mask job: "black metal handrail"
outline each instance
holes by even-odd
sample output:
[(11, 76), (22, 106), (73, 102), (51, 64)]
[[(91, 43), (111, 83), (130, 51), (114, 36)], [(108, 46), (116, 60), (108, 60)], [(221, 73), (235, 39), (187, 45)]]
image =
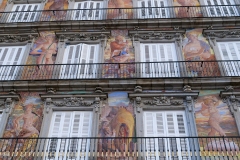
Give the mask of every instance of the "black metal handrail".
[(240, 5), (218, 5), (210, 6), (203, 5), (201, 6), (177, 6), (155, 7), (151, 7), (119, 8), (108, 8), (86, 9), (79, 9), (57, 10), (49, 10), (27, 11), (20, 11), (4, 12), (0, 12), (0, 23), (5, 23), (26, 22), (38, 22), (61, 21), (97, 20), (120, 19), (118, 20), (125, 19), (156, 19), (180, 18), (203, 17), (229, 17), (240, 16)]
[(223, 159), (228, 158), (238, 159), (240, 144), (240, 137), (107, 137), (103, 138), (91, 137), (81, 137), (63, 138), (59, 137), (47, 138), (23, 138), (0, 138), (0, 158), (4, 159), (11, 158), (15, 159), (24, 158), (31, 159), (29, 158), (52, 159), (94, 159), (111, 157), (112, 159), (127, 158), (152, 159), (195, 159), (201, 157), (201, 159), (211, 159), (211, 157)]
[(130, 79), (141, 78), (145, 79), (152, 78), (177, 78), (210, 77), (236, 77), (240, 76), (240, 60), (230, 60), (226, 61), (175, 61), (153, 62), (142, 62), (120, 63), (97, 63), (75, 64), (51, 64), (37, 65), (0, 65), (0, 81), (23, 80), (58, 80), (83, 79)]

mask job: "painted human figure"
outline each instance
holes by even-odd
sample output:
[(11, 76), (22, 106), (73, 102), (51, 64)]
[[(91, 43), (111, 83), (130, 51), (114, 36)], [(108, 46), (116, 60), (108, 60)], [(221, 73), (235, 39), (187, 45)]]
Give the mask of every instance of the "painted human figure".
[(203, 41), (198, 39), (198, 35), (196, 34), (191, 33), (187, 33), (186, 36), (188, 38), (188, 42), (184, 47), (183, 49), (186, 61), (187, 60), (208, 60), (211, 56), (210, 47), (207, 43)]
[[(198, 2), (194, 0), (177, 0), (177, 1), (181, 6), (176, 8), (177, 10), (177, 17), (181, 18), (186, 17), (198, 17), (202, 15), (198, 12), (200, 12), (197, 7), (195, 7), (193, 6), (197, 6)], [(192, 5), (193, 7), (191, 7)], [(184, 7), (185, 6), (187, 7)]]
[[(63, 19), (65, 15), (65, 11), (61, 11), (63, 10), (64, 10), (64, 1), (66, 0), (50, 0), (47, 2), (54, 2), (49, 6), (49, 10), (53, 10), (55, 11), (54, 15), (55, 14), (54, 16), (58, 19)], [(60, 11), (58, 11), (59, 9)]]
[(46, 42), (42, 44), (41, 44), (32, 51), (31, 50), (30, 55), (39, 55), (36, 60), (36, 64), (38, 65), (47, 64), (47, 66), (37, 66), (33, 75), (35, 79), (35, 76), (39, 76), (39, 74), (44, 73), (46, 71), (51, 71), (51, 68), (54, 67), (50, 65), (54, 63), (53, 62), (52, 56), (56, 54), (57, 54), (57, 45), (53, 36), (51, 35), (49, 35), (45, 37)]
[(55, 40), (53, 36), (51, 35), (49, 35), (45, 37), (46, 42), (42, 44), (41, 44), (32, 51), (29, 53), (32, 55), (40, 54), (41, 55), (37, 58), (36, 63), (37, 64), (53, 64), (52, 56), (57, 53), (57, 43), (56, 45)]
[(111, 0), (109, 1), (114, 7), (115, 8), (119, 8), (116, 10), (114, 10), (111, 12), (115, 14), (109, 16), (111, 17), (108, 18), (119, 19), (126, 19), (128, 18), (128, 14), (126, 13), (126, 9), (124, 13), (124, 8), (125, 8), (127, 7), (124, 0)]
[(225, 132), (220, 125), (222, 118), (218, 111), (217, 106), (219, 106), (220, 102), (215, 96), (208, 96), (204, 98), (202, 104), (201, 102), (202, 107), (201, 110), (201, 114), (204, 116), (209, 117), (208, 122), (211, 128), (211, 130), (208, 134), (208, 136), (216, 136), (216, 132), (217, 133), (221, 136), (226, 136)]
[[(123, 63), (127, 62), (129, 58), (129, 53), (128, 55), (129, 50), (128, 41), (122, 36), (119, 35), (115, 37), (115, 41), (113, 41), (110, 43), (111, 55), (112, 62), (117, 63)], [(126, 74), (128, 74), (128, 68), (126, 64), (118, 64), (120, 65), (116, 65), (117, 71), (118, 76), (122, 77), (123, 76)]]
[(115, 61), (121, 63), (125, 62), (127, 61), (129, 56), (128, 53), (129, 50), (128, 43), (123, 36), (118, 35), (118, 36), (115, 37), (115, 41), (111, 42), (110, 44), (111, 52), (111, 56), (114, 60)]
[(123, 125), (122, 123), (119, 129), (118, 136), (118, 137), (122, 137), (124, 138), (120, 138), (119, 141), (118, 145), (118, 149), (123, 152), (124, 151), (125, 151), (126, 146), (128, 143), (128, 139), (125, 138), (129, 137), (129, 130), (127, 125), (123, 123)]
[[(13, 120), (13, 131), (16, 133), (17, 137), (30, 137), (35, 134), (35, 135), (39, 135), (39, 132), (34, 125), (39, 118), (36, 113), (35, 115), (32, 111), (34, 105), (32, 103), (25, 105), (25, 110), (24, 114), (18, 117)], [(23, 120), (23, 125), (21, 129), (20, 125), (20, 121)]]

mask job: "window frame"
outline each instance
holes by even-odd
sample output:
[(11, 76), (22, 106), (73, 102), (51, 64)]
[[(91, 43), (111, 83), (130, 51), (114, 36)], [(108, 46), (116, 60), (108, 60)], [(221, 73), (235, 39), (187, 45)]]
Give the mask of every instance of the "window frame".
[[(19, 22), (34, 22), (38, 20), (39, 17), (40, 19), (40, 12), (31, 12), (34, 11), (40, 11), (42, 8), (42, 2), (39, 2), (37, 1), (33, 3), (13, 3), (11, 7), (12, 8), (9, 8), (10, 13), (11, 11), (11, 16), (10, 14), (6, 21), (8, 23)], [(18, 11), (13, 11), (16, 10), (17, 6), (20, 6), (21, 11), (20, 12)], [(32, 9), (30, 9), (30, 12), (27, 12), (29, 10), (29, 6), (31, 6), (32, 5), (36, 6)], [(25, 7), (24, 10), (25, 12), (21, 12), (23, 8), (24, 5), (26, 5), (26, 9)], [(23, 20), (26, 16), (26, 14), (28, 18), (27, 19), (24, 21)], [(21, 20), (15, 20), (20, 17), (21, 15)], [(28, 19), (33, 17), (31, 16), (34, 15), (34, 17), (31, 21), (31, 19)], [(15, 16), (14, 20), (12, 20), (12, 17)], [(34, 8), (36, 7), (37, 5), (37, 8)], [(14, 13), (15, 12), (17, 13)]]
[[(140, 7), (140, 3), (144, 2), (145, 1), (144, 5), (146, 5), (147, 2), (151, 1), (151, 6), (152, 4), (152, 3), (159, 2), (157, 7), (160, 7), (160, 4), (161, 6), (162, 7), (173, 6), (172, 4), (173, 3), (166, 0), (156, 1), (157, 0), (137, 0), (136, 5), (137, 8), (138, 6), (137, 18), (141, 19), (156, 18), (171, 18), (172, 10), (171, 8), (160, 9), (156, 8), (154, 12), (154, 9), (148, 9), (147, 10), (148, 6), (144, 6), (143, 8), (142, 4)], [(143, 13), (145, 13), (145, 14), (145, 16), (142, 16)], [(155, 3), (154, 6), (151, 7), (156, 7), (156, 5)], [(163, 1), (164, 4), (162, 4), (160, 3)], [(152, 15), (150, 16), (149, 14), (150, 14)], [(147, 14), (146, 13), (150, 13), (148, 14)], [(141, 11), (140, 9), (141, 7)], [(149, 3), (148, 4), (149, 6)]]
[[(233, 40), (227, 40), (217, 41), (217, 45), (216, 45), (219, 52), (219, 59), (223, 61), (220, 63), (219, 64), (221, 72), (222, 75), (233, 76), (240, 76), (240, 72), (239, 68), (240, 64), (239, 62), (233, 60), (240, 60), (240, 47), (236, 47), (239, 46), (235, 43), (239, 43), (240, 45), (240, 40), (236, 40), (237, 39)], [(235, 53), (235, 57), (233, 57), (233, 51), (230, 47), (229, 44), (233, 44), (234, 49)], [(223, 52), (223, 48), (224, 46), (227, 54), (225, 56)], [(227, 56), (228, 59), (225, 59), (226, 57)], [(232, 61), (234, 62), (231, 62)]]
[[(104, 16), (104, 10), (101, 10), (101, 9), (101, 8), (105, 8), (103, 7), (104, 5), (104, 1), (102, 0), (103, 1), (98, 0), (100, 1), (93, 0), (95, 1), (89, 1), (85, 0), (87, 1), (75, 1), (74, 4), (72, 16), (73, 21), (74, 20), (102, 20)], [(92, 7), (94, 8), (92, 8), (88, 10), (82, 10), (78, 11), (77, 9), (85, 9), (89, 7), (89, 8), (91, 7), (91, 3), (90, 5), (91, 2), (93, 6)], [(74, 15), (78, 15), (78, 18), (74, 17)], [(97, 13), (99, 16), (96, 18)], [(88, 18), (90, 17), (90, 14), (92, 18)], [(83, 3), (80, 5), (78, 4)], [(99, 5), (99, 6), (96, 5), (100, 4)], [(86, 16), (83, 15), (87, 14), (86, 15)], [(84, 5), (86, 4), (87, 6)], [(99, 10), (96, 9), (100, 9), (100, 10)], [(84, 17), (86, 18), (83, 18)]]
[[(102, 54), (101, 53), (102, 48), (99, 42), (94, 43), (80, 42), (74, 42), (70, 43), (65, 43), (67, 44), (65, 48), (63, 50), (63, 54), (62, 59), (60, 63), (62, 64), (60, 70), (60, 79), (79, 78), (95, 78), (100, 75), (98, 73), (101, 66), (99, 67), (98, 68), (98, 63), (101, 63)], [(66, 59), (69, 60), (68, 56), (69, 57), (70, 56), (73, 58), (76, 58), (77, 52), (75, 52), (75, 54), (71, 52), (72, 55), (67, 54), (66, 52), (70, 53), (69, 52), (71, 46), (72, 46), (74, 51), (76, 51), (77, 48), (75, 47), (79, 46), (79, 56), (77, 56), (77, 58), (78, 62), (70, 63), (65, 63)], [(83, 56), (87, 56), (85, 58), (85, 60), (91, 61), (91, 52), (93, 47), (94, 49), (93, 57), (94, 56), (93, 60), (92, 60), (94, 65), (86, 66), (85, 68), (85, 65), (80, 65), (84, 63), (79, 63), (84, 60)], [(87, 47), (88, 53), (84, 55), (80, 56), (83, 52), (84, 46)], [(75, 67), (74, 66), (70, 66), (67, 69), (68, 65), (63, 66), (65, 65), (64, 64), (80, 64)], [(73, 72), (77, 74), (75, 75), (71, 75), (72, 72), (69, 70), (73, 70), (72, 69), (76, 70)], [(65, 74), (61, 74), (61, 73), (66, 71), (67, 70), (69, 71)], [(88, 65), (92, 63), (86, 62), (85, 61), (86, 65)], [(71, 59), (71, 61), (75, 61), (72, 59)], [(75, 56), (75, 57), (72, 56), (76, 55)], [(91, 69), (92, 71), (92, 72), (90, 71)]]
[[(180, 77), (180, 69), (182, 69), (177, 66), (179, 66), (177, 60), (178, 62), (179, 58), (178, 48), (176, 45), (176, 41), (150, 41), (152, 42), (146, 41), (140, 41), (140, 43), (139, 45), (141, 49), (139, 50), (140, 56), (138, 61), (140, 62), (144, 62), (143, 59), (143, 53), (147, 53), (142, 51), (146, 50), (143, 47), (147, 45), (148, 44), (150, 44), (152, 46), (156, 45), (159, 47), (163, 46), (164, 53), (169, 53), (166, 51), (170, 49), (165, 47), (167, 47), (166, 44), (169, 44), (171, 48), (170, 50), (172, 51), (171, 54), (173, 60), (172, 60), (173, 62), (168, 64), (160, 63), (150, 63), (150, 66), (147, 66), (148, 70), (152, 73), (148, 74), (145, 74), (143, 71), (145, 70), (146, 66), (148, 63), (141, 64), (140, 68), (137, 69), (141, 70), (141, 71), (142, 74), (139, 76), (143, 77)], [(163, 71), (162, 71), (158, 69), (156, 73), (154, 70), (157, 67), (163, 68)], [(161, 54), (159, 50), (157, 49), (156, 48), (156, 53), (159, 54)], [(153, 49), (149, 49), (149, 56), (149, 58), (151, 53), (150, 52)], [(162, 55), (156, 55), (157, 57), (155, 58), (159, 58)], [(169, 57), (169, 56), (165, 54), (164, 55), (165, 57)], [(165, 62), (163, 61), (161, 61), (157, 60), (157, 62)], [(170, 60), (165, 60), (165, 61), (169, 61)], [(173, 69), (173, 72), (170, 71)], [(168, 70), (167, 71), (167, 72), (164, 71)], [(171, 58), (167, 58), (169, 59)], [(147, 62), (146, 60), (145, 62)], [(151, 62), (150, 60), (149, 62)], [(151, 70), (152, 68), (152, 72)]]
[[(27, 51), (28, 52), (30, 48), (29, 47), (29, 43), (15, 43), (17, 44), (13, 44), (3, 45), (5, 44), (0, 45), (0, 53), (1, 52), (6, 52), (4, 51), (8, 52), (3, 54), (6, 55), (2, 61), (6, 61), (6, 58), (10, 58), (12, 56), (9, 54), (14, 54), (16, 59), (17, 54), (18, 54), (19, 48), (23, 48), (19, 56), (19, 58), (16, 62), (16, 64), (14, 64), (14, 60), (12, 59), (10, 63), (12, 64), (4, 64), (0, 66), (3, 66), (0, 69), (0, 75), (2, 78), (0, 78), (2, 80), (13, 80), (17, 78), (15, 77), (21, 76), (22, 71), (18, 72), (17, 71), (17, 70), (21, 70), (21, 66), (13, 66), (16, 65), (21, 65), (25, 64), (27, 55)], [(12, 67), (3, 68), (5, 65), (12, 65)], [(9, 76), (10, 73), (12, 73), (12, 69), (14, 69), (13, 74), (13, 76)], [(12, 51), (14, 48), (18, 48), (17, 52), (15, 50), (14, 53)], [(6, 68), (9, 73), (8, 72), (7, 77), (6, 75), (5, 76)], [(3, 51), (1, 49), (5, 49)], [(8, 49), (11, 48), (11, 50)], [(5, 77), (6, 77), (8, 78), (3, 78)], [(0, 59), (1, 61), (1, 56)], [(5, 50), (7, 49), (7, 51)]]

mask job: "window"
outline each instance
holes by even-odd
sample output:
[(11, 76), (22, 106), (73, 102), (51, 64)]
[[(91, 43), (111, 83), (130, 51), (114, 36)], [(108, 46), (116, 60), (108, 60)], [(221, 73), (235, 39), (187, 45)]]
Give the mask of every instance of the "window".
[(0, 71), (0, 79), (3, 80), (14, 80), (18, 73), (20, 68), (17, 66), (3, 66), (6, 65), (17, 65), (21, 64), (23, 55), (25, 50), (25, 46), (10, 46), (6, 47), (0, 47), (0, 66), (1, 64)]
[(86, 155), (88, 155), (89, 147), (90, 143), (89, 139), (84, 138), (82, 139), (80, 138), (66, 139), (66, 137), (90, 137), (91, 135), (92, 113), (93, 112), (87, 111), (74, 111), (70, 112), (66, 111), (67, 112), (60, 111), (62, 112), (53, 112), (52, 120), (51, 122), (50, 131), (48, 137), (57, 137), (59, 138), (49, 140), (48, 145), (47, 143), (48, 150), (48, 154), (47, 159), (51, 160), (64, 159), (64, 160), (68, 159), (79, 160), (86, 159)]
[(230, 16), (235, 16), (239, 15), (237, 11), (237, 8), (234, 6), (223, 6), (226, 5), (234, 5), (234, 1), (232, 0), (205, 0), (205, 5), (208, 5), (207, 10), (208, 15), (209, 17), (213, 17)]
[[(190, 157), (188, 157), (189, 153), (189, 147), (188, 140), (185, 138), (167, 138), (170, 137), (184, 137), (188, 135), (187, 133), (185, 116), (184, 111), (145, 111), (144, 114), (144, 136), (147, 137), (157, 137), (155, 138), (148, 138), (144, 141), (146, 141), (147, 159), (151, 160), (152, 159), (166, 159), (166, 157), (170, 159), (176, 159), (173, 156), (180, 160), (185, 159), (190, 159)], [(167, 137), (165, 138), (160, 138), (162, 137)], [(160, 155), (155, 155), (157, 153)]]
[(146, 62), (141, 65), (142, 78), (143, 77), (178, 77), (179, 75), (178, 66), (177, 62), (172, 62), (170, 61), (175, 61), (177, 60), (176, 55), (175, 43), (145, 43), (141, 45), (141, 62)]
[(101, 20), (103, 15), (103, 10), (101, 10), (102, 6), (103, 6), (103, 2), (101, 1), (86, 1), (82, 2), (76, 2), (73, 8), (77, 10), (73, 10), (73, 19), (76, 20)]
[[(70, 45), (66, 47), (64, 55), (63, 64), (69, 64), (67, 65), (62, 65), (61, 72), (61, 79), (68, 78), (95, 78), (97, 75), (97, 65), (92, 63), (96, 63), (98, 61), (98, 57), (99, 45), (93, 44), (94, 45), (80, 43), (82, 44), (72, 45)], [(73, 65), (68, 65), (71, 64)]]
[(36, 20), (37, 16), (37, 12), (32, 12), (35, 11), (39, 10), (40, 6), (40, 4), (15, 4), (14, 6), (13, 4), (12, 12), (8, 20), (8, 22), (31, 22)]
[[(240, 41), (232, 41), (228, 42), (218, 42), (218, 46), (220, 51), (220, 55), (222, 60), (240, 60)], [(223, 70), (224, 74), (230, 76), (239, 76), (240, 74), (240, 62), (238, 61), (225, 61), (219, 64)]]
[[(142, 8), (140, 9), (138, 9), (138, 18), (168, 18), (169, 16), (169, 12), (168, 8), (165, 8), (167, 5), (167, 1), (165, 0), (139, 0), (138, 3), (138, 7)], [(160, 8), (161, 7), (162, 7), (164, 8)]]

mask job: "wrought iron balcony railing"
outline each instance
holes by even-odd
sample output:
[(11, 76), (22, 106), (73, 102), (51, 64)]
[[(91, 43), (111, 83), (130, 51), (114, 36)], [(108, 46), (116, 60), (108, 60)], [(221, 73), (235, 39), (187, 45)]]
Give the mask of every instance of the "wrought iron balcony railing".
[(187, 160), (200, 159), (205, 160), (214, 159), (238, 159), (240, 155), (239, 149), (240, 145), (240, 137), (133, 137), (129, 138), (123, 137), (111, 138), (113, 137), (99, 138), (81, 138), (77, 137), (73, 138), (59, 138), (0, 138), (0, 159), (28, 159), (61, 160), (69, 160), (67, 159), (77, 160), (112, 159), (136, 159), (159, 160), (163, 159), (172, 160), (176, 159), (179, 160)]
[(240, 5), (216, 5), (212, 6), (208, 6), (180, 6), (158, 7), (149, 7), (127, 8), (107, 8), (85, 9), (79, 9), (57, 10), (50, 10), (28, 11), (1, 12), (0, 13), (0, 23), (4, 23), (27, 22), (39, 22), (60, 21), (72, 21), (95, 20), (104, 20), (113, 19), (117, 20), (126, 19), (157, 19), (180, 18), (203, 17), (225, 17), (240, 16)]
[(121, 63), (99, 63), (77, 64), (69, 64), (27, 65), (0, 65), (0, 81), (19, 80), (41, 80), (82, 79), (129, 79), (144, 78), (142, 79), (151, 78), (182, 78), (205, 77), (236, 77), (240, 76), (240, 60), (233, 60), (229, 61), (176, 61), (154, 62), (143, 62)]

